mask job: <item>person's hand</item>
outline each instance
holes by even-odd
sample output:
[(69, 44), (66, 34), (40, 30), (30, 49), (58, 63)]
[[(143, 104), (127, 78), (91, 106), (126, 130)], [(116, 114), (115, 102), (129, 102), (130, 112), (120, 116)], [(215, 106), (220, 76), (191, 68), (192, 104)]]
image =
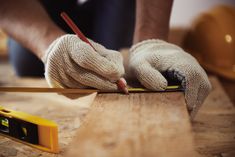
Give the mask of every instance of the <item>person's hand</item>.
[(152, 39), (143, 41), (132, 46), (130, 50), (130, 57), (129, 66), (130, 70), (134, 75), (141, 83), (145, 87), (152, 90), (165, 90), (168, 84), (167, 80), (163, 77), (162, 73), (164, 72), (169, 76), (182, 82), (182, 86), (184, 87), (185, 91), (185, 97), (188, 110), (193, 119), (204, 100), (208, 95), (211, 89), (211, 85), (205, 72), (196, 60), (196, 59), (182, 49), (175, 45), (166, 42), (161, 40)]
[(113, 90), (119, 89), (115, 83), (124, 73), (123, 60), (121, 55), (119, 52), (107, 49), (101, 45), (90, 40), (92, 45), (96, 51), (88, 44), (84, 42), (75, 35), (64, 35), (52, 42), (48, 49), (47, 49), (46, 53), (42, 59), (45, 65), (45, 77), (50, 87), (69, 88), (80, 88), (93, 87), (98, 89)]

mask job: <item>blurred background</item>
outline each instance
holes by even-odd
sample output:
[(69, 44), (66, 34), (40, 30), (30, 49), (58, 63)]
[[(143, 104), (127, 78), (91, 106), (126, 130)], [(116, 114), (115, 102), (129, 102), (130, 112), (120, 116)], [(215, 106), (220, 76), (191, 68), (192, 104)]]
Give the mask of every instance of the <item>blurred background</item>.
[(169, 37), (169, 40), (174, 43), (181, 46), (188, 52), (195, 56), (206, 71), (210, 75), (216, 75), (219, 79), (225, 90), (233, 103), (235, 104), (235, 40), (235, 0), (175, 0), (174, 3), (172, 12), (170, 25), (171, 29)]
[[(225, 90), (235, 105), (235, 40), (235, 1), (233, 0), (175, 0), (173, 7), (170, 24), (170, 29), (169, 40), (174, 43), (183, 47), (187, 51), (196, 57), (209, 74), (218, 76)], [(0, 30), (0, 62), (4, 62), (8, 60), (7, 45), (7, 35)]]
[(233, 0), (174, 0), (173, 8), (171, 18), (171, 27), (181, 27), (186, 28), (191, 26), (191, 24), (196, 17), (202, 13), (207, 11), (216, 6), (221, 5), (235, 6), (235, 1)]

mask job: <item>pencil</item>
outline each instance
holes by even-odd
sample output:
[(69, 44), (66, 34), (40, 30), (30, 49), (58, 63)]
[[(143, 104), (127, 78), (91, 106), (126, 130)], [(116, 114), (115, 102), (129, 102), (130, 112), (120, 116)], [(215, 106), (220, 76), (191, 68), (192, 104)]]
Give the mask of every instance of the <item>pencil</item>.
[[(68, 25), (78, 37), (79, 38), (83, 41), (87, 43), (96, 51), (96, 50), (85, 36), (75, 24), (69, 16), (64, 12), (63, 13), (62, 11), (61, 16)], [(120, 78), (116, 83), (119, 89), (123, 91), (126, 94), (128, 94), (127, 84), (124, 78)]]

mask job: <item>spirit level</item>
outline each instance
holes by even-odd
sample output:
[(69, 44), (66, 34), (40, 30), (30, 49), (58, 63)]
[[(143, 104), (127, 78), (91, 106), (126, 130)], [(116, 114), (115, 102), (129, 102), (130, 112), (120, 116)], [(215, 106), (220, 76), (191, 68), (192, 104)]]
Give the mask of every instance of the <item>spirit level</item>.
[(28, 145), (41, 150), (54, 153), (58, 153), (59, 152), (58, 139), (58, 128), (57, 124), (51, 121), (35, 116), (25, 113), (22, 112), (5, 109), (4, 108), (0, 106), (0, 134), (2, 135), (10, 138), (17, 141)]

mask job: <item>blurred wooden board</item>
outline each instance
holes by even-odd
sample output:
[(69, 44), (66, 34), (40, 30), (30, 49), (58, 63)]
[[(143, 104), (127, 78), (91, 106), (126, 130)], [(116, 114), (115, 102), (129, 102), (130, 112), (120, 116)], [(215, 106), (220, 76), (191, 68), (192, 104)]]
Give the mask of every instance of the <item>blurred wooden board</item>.
[[(48, 157), (57, 156), (65, 156), (65, 151), (69, 149), (70, 141), (75, 138), (75, 135), (83, 121), (89, 113), (91, 103), (94, 96), (88, 96), (84, 98), (72, 101), (68, 101), (65, 97), (55, 94), (30, 94), (24, 93), (18, 94), (8, 93), (6, 94), (0, 94), (0, 105), (12, 109), (26, 112), (47, 118), (53, 120), (59, 124), (59, 142), (61, 149), (61, 153), (57, 155), (42, 152), (21, 144), (0, 136), (0, 156), (12, 156), (16, 157), (29, 156), (44, 156)], [(202, 155), (206, 157), (234, 157), (235, 143), (235, 110), (233, 105), (227, 96), (221, 85), (216, 77), (209, 77), (213, 86), (213, 90), (205, 102), (196, 118), (195, 122), (192, 123), (195, 143), (195, 149)], [(45, 79), (29, 78), (19, 78), (15, 76), (11, 67), (7, 64), (0, 64), (0, 85), (9, 86), (35, 86), (42, 87), (46, 85)], [(90, 103), (86, 100), (90, 100)]]
[(1, 29), (0, 32), (0, 58), (6, 58), (7, 54), (7, 37), (5, 33), (4, 32), (3, 33)]
[(208, 157), (234, 157), (235, 155), (235, 108), (220, 83), (216, 77), (209, 77), (213, 87), (212, 91), (204, 103), (200, 111), (197, 115), (194, 123), (193, 124), (193, 130), (195, 134), (195, 138), (196, 146), (197, 151), (204, 155)]
[(163, 157), (177, 157), (198, 156), (194, 149), (193, 136), (191, 129), (191, 125), (184, 100), (183, 93), (170, 93), (146, 93), (130, 94), (129, 96), (116, 94), (97, 95), (87, 116), (84, 120), (80, 128), (78, 129), (77, 136), (71, 144), (68, 154), (69, 157), (79, 156), (88, 157), (134, 157), (154, 157), (158, 156)]

